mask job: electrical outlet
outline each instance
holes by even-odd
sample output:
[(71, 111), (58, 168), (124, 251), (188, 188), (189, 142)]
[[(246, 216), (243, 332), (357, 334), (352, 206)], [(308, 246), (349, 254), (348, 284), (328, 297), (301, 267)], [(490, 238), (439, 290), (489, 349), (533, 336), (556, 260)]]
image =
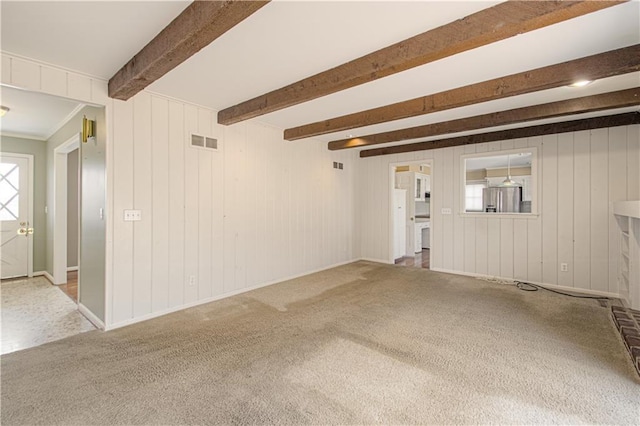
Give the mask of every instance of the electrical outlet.
[(194, 275), (190, 275), (189, 278), (189, 286), (195, 286), (196, 282), (196, 276)]
[(560, 267), (561, 272), (568, 272), (568, 264), (566, 263), (562, 263), (561, 262)]

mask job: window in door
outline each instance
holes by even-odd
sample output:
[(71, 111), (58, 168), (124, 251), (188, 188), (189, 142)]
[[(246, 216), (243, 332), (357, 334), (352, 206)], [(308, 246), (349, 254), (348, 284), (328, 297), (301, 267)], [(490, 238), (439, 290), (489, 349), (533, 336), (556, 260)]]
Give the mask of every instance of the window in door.
[(4, 221), (9, 220), (18, 220), (20, 212), (19, 209), (19, 176), (20, 168), (18, 164), (4, 163), (0, 163), (0, 220)]

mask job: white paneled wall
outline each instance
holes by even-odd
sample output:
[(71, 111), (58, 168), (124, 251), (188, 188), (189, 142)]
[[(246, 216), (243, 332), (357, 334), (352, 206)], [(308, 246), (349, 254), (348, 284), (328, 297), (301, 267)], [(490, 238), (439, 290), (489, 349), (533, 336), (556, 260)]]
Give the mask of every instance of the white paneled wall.
[[(628, 126), (418, 152), (360, 159), (358, 165), (358, 215), (362, 217), (359, 232), (359, 250), (362, 257), (386, 262), (390, 262), (389, 243), (389, 164), (425, 160), (432, 160), (432, 236), (431, 263), (432, 269), (515, 279), (586, 290), (596, 293), (618, 294), (617, 276), (619, 253), (619, 233), (612, 211), (614, 201), (640, 199), (640, 125)], [(524, 147), (537, 147), (539, 161), (538, 204), (540, 215), (530, 218), (464, 216), (460, 214), (460, 155)], [(560, 272), (560, 263), (569, 263), (569, 272)], [(441, 208), (452, 208), (453, 215), (441, 215)]]
[[(254, 123), (246, 123), (228, 127), (217, 126), (215, 111), (145, 92), (126, 102), (108, 99), (106, 81), (2, 51), (1, 83), (107, 107), (107, 186), (106, 327), (112, 328), (353, 260), (357, 257), (354, 241), (355, 152), (330, 152), (319, 141), (285, 142), (281, 130)], [(190, 131), (219, 138), (221, 150), (215, 153), (187, 146)], [(142, 210), (142, 222), (124, 222), (122, 212), (127, 209)], [(344, 163), (344, 170), (333, 169), (333, 160)]]
[(2, 69), (0, 75), (0, 82), (4, 84), (29, 90), (72, 99), (84, 102), (104, 105), (108, 104), (107, 82), (103, 80), (35, 61), (12, 54), (3, 52), (0, 58)]
[[(111, 326), (116, 326), (352, 260), (354, 253), (352, 242), (355, 176), (353, 152), (331, 153), (318, 141), (285, 142), (281, 130), (254, 123), (247, 123), (226, 127), (217, 125), (215, 111), (144, 92), (127, 102), (114, 101), (113, 138), (113, 270)], [(187, 142), (190, 131), (218, 138), (221, 149), (215, 152), (190, 147)], [(126, 223), (122, 218), (124, 209), (141, 209), (143, 221)], [(332, 169), (333, 161), (344, 162), (344, 170)]]

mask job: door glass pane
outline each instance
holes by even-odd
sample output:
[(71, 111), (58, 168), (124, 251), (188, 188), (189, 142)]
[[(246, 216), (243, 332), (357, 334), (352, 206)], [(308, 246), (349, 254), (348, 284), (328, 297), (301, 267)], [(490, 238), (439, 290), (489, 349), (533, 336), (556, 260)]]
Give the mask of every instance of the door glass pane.
[(19, 215), (19, 166), (15, 164), (2, 163), (0, 169), (0, 220), (17, 220)]

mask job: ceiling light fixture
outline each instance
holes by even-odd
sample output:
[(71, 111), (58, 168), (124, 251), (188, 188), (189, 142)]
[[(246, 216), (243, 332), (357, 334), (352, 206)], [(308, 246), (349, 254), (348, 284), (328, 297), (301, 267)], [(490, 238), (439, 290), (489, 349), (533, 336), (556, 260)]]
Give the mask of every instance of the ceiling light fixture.
[(577, 88), (582, 87), (584, 87), (592, 83), (592, 81), (588, 80), (579, 80), (569, 85), (569, 87)]
[(502, 182), (500, 186), (505, 187), (522, 186), (517, 182), (513, 180), (512, 180), (510, 172), (510, 155), (508, 155), (508, 166), (507, 175), (506, 179)]
[(0, 106), (0, 117), (3, 117), (6, 113), (10, 111), (10, 108), (4, 106)]

